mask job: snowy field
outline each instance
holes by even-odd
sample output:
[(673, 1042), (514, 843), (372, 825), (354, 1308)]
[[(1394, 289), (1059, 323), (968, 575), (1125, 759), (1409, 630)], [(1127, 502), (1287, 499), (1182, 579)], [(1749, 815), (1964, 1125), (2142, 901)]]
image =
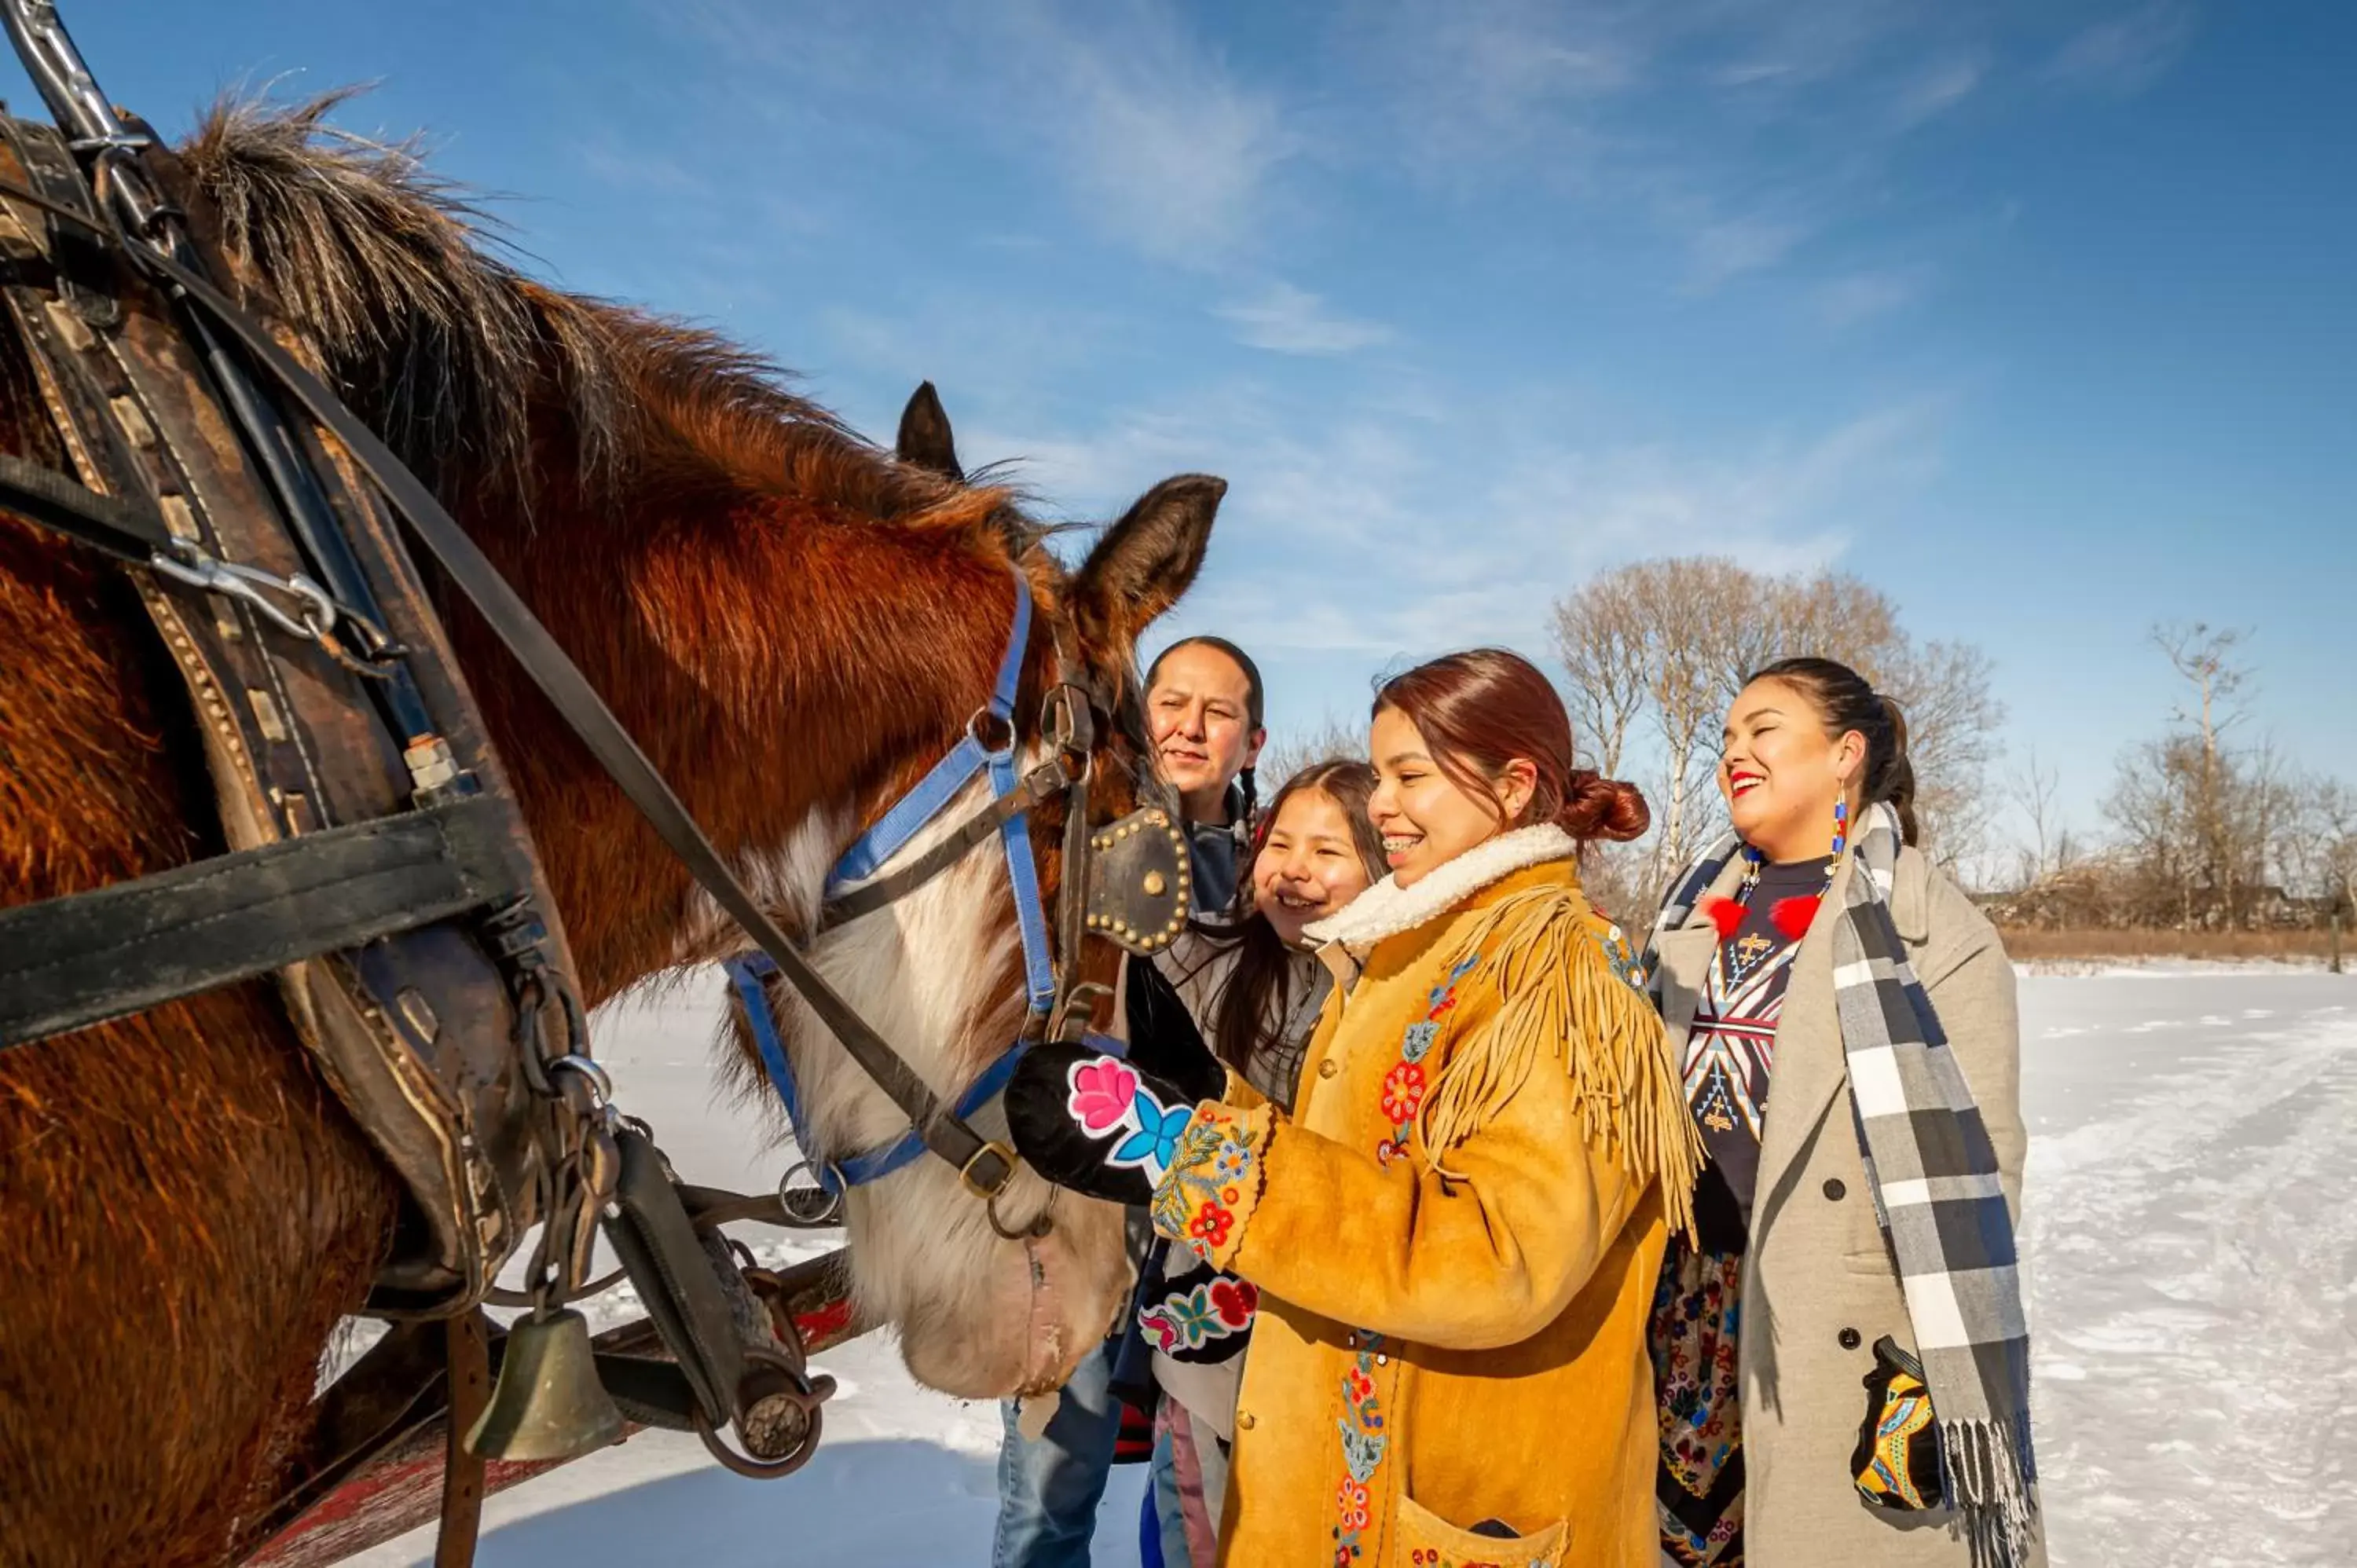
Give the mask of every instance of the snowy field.
[[(2312, 972), (2151, 969), (2023, 980), (2024, 1097), (2031, 1133), (2025, 1243), (2032, 1281), (2036, 1412), (2055, 1565), (2357, 1564), (2357, 979)], [(914, 1389), (887, 1339), (875, 1335), (821, 1359), (839, 1381), (821, 1453), (799, 1477), (765, 1486), (719, 1471), (692, 1439), (651, 1432), (490, 1500), (479, 1562), (490, 1568), (550, 1563), (780, 1568), (834, 1562), (982, 1567), (989, 1562), (999, 1412)], [(775, 1178), (766, 1113), (726, 1104), (706, 1064), (720, 990), (701, 983), (600, 1014), (597, 1037), (626, 1107), (649, 1119), (688, 1180), (757, 1187)], [(1104, 1506), (1095, 1563), (1134, 1565), (1142, 1473), (1117, 1469)], [(430, 1529), (352, 1560), (362, 1568), (405, 1568), (431, 1562)], [(770, 1262), (821, 1251), (823, 1246), (757, 1249)]]

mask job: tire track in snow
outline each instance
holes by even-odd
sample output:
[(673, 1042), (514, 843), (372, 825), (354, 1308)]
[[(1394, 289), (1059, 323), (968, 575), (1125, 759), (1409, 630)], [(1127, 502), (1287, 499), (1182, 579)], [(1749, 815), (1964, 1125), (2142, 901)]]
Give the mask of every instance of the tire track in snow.
[(2129, 1078), (2122, 1087), (2141, 1091), (2115, 1116), (2031, 1144), (2025, 1248), (2031, 1273), (2036, 1419), (2052, 1562), (2060, 1568), (2110, 1564), (2347, 1564), (2357, 1562), (2357, 1011), (2336, 1009), (2292, 1026), (2202, 1045), (2170, 1071)]

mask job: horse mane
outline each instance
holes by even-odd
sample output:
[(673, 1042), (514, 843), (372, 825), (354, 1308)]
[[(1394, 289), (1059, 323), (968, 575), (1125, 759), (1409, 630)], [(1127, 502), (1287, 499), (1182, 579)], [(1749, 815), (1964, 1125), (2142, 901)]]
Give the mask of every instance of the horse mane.
[[(1017, 555), (1041, 538), (1003, 486), (969, 487), (899, 463), (790, 387), (791, 374), (761, 355), (685, 321), (552, 287), (527, 275), (499, 226), (472, 194), (426, 167), (416, 143), (377, 143), (328, 124), (328, 117), (361, 90), (347, 87), (288, 107), (226, 97), (209, 110), (177, 155), (240, 282), (259, 286), (319, 353), (328, 376), (360, 415), (447, 502), (460, 489), (478, 489), (531, 508), (549, 471), (566, 470), (585, 504), (613, 512), (634, 486), (659, 482), (673, 495), (723, 491), (788, 496), (827, 511), (925, 528), (993, 529)], [(572, 453), (545, 450), (554, 440), (570, 440)]]

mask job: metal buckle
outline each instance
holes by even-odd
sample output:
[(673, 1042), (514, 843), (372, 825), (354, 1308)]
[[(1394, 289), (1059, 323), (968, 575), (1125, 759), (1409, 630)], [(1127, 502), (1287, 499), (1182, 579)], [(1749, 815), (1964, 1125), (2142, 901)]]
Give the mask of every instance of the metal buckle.
[[(984, 1144), (959, 1169), (959, 1179), (967, 1190), (974, 1196), (986, 1201), (995, 1197), (1010, 1181), (1017, 1166), (1018, 1157), (1010, 1146), (992, 1140)], [(986, 1185), (975, 1176), (975, 1169), (986, 1157), (996, 1155), (1001, 1163), (1002, 1173), (995, 1184)]]
[(1043, 704), (1042, 727), (1045, 738), (1062, 755), (1092, 757), (1095, 739), (1092, 699), (1086, 689), (1069, 680), (1062, 680), (1048, 693)]

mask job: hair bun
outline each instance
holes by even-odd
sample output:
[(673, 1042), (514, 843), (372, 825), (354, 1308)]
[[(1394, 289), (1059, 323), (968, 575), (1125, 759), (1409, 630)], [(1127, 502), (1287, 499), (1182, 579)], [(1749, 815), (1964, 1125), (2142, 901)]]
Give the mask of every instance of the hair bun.
[(1564, 805), (1556, 814), (1555, 823), (1577, 841), (1630, 842), (1642, 835), (1651, 824), (1650, 807), (1640, 789), (1627, 782), (1605, 778), (1593, 769), (1577, 768), (1571, 774)]

